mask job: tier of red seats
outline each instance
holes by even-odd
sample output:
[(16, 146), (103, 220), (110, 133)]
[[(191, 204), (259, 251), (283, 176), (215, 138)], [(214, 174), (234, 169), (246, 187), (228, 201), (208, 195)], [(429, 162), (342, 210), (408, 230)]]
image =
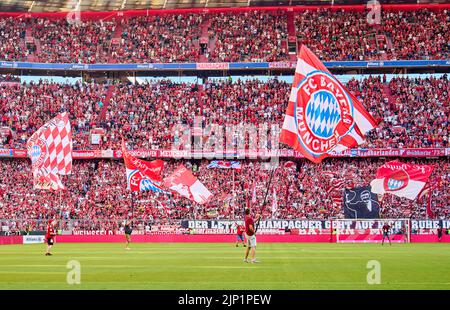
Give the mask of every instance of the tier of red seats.
[[(249, 61), (282, 61), (289, 60), (287, 48), (287, 11), (246, 10), (225, 12), (206, 12), (134, 16), (119, 18), (85, 19), (76, 24), (72, 19), (32, 17), (4, 17), (0, 19), (0, 60), (19, 61), (31, 61), (54, 63), (94, 63), (199, 62), (201, 58), (211, 62)], [(323, 60), (426, 59), (448, 59), (450, 54), (450, 15), (448, 9), (438, 10), (423, 9), (411, 10), (382, 10), (379, 24), (368, 23), (366, 10), (343, 10), (321, 9), (295, 11), (296, 30), (299, 46), (304, 43)], [(201, 47), (199, 40), (203, 26), (207, 28), (208, 35), (206, 45)]]

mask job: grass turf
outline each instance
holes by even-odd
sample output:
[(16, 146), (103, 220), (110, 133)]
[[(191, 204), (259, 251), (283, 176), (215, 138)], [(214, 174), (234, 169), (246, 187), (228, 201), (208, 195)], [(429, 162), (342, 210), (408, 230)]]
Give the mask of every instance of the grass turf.
[[(0, 290), (9, 289), (205, 289), (450, 289), (450, 248), (448, 244), (393, 244), (393, 246), (376, 244), (322, 244), (300, 243), (293, 244), (269, 243), (260, 243), (256, 254), (261, 264), (247, 264), (242, 261), (244, 251), (242, 247), (236, 248), (233, 244), (175, 243), (162, 244), (152, 243), (133, 244), (131, 251), (126, 251), (121, 244), (100, 244), (56, 244), (51, 257), (43, 256), (44, 244), (0, 246)], [(68, 270), (66, 266), (69, 260), (78, 260), (81, 265), (81, 285), (68, 285), (66, 279)], [(369, 260), (378, 260), (381, 265), (381, 285), (369, 285), (366, 280), (369, 270), (366, 266)]]

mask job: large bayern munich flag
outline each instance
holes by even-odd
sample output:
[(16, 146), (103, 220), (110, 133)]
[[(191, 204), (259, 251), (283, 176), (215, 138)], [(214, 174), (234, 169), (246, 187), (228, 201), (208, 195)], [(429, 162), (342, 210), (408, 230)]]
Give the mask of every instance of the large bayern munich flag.
[(127, 189), (134, 191), (146, 191), (150, 190), (155, 192), (166, 193), (162, 186), (162, 182), (161, 173), (163, 168), (164, 162), (160, 160), (153, 161), (151, 162), (138, 159), (134, 157), (130, 154), (126, 148), (125, 142), (122, 140), (122, 152), (126, 168), (127, 184)]
[(27, 142), (27, 152), (32, 162), (32, 170), (44, 168), (49, 172), (57, 172), (58, 174), (65, 175), (71, 174), (72, 170), (72, 136), (68, 113), (65, 112), (60, 114), (42, 126), (31, 136)]
[(72, 137), (70, 124), (67, 112), (65, 112), (60, 114), (42, 126), (31, 136), (27, 142), (27, 153), (32, 162), (33, 182), (35, 189), (52, 190), (64, 190), (65, 188), (60, 179), (59, 175), (67, 175), (72, 173)]
[(281, 134), (280, 141), (292, 147), (303, 154), (307, 159), (319, 164), (323, 158), (328, 157), (331, 151), (339, 152), (349, 148), (353, 148), (364, 142), (364, 137), (367, 132), (376, 127), (376, 123), (372, 116), (367, 112), (359, 101), (331, 74), (317, 57), (307, 48), (307, 47), (302, 46), (299, 55), (292, 88)]
[(373, 193), (382, 194), (389, 193), (400, 197), (404, 197), (413, 200), (415, 199), (425, 186), (433, 170), (433, 166), (429, 165), (420, 165), (408, 164), (397, 161), (391, 161), (378, 168), (376, 178), (371, 183), (372, 191)]
[(176, 192), (182, 196), (196, 202), (200, 204), (204, 204), (212, 197), (212, 193), (188, 170), (185, 166), (181, 164), (169, 177), (164, 179), (164, 186)]

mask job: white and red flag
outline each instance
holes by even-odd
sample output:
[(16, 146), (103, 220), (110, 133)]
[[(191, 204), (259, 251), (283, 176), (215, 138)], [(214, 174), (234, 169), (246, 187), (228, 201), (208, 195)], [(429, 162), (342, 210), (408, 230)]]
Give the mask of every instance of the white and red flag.
[(439, 187), (439, 180), (440, 179), (436, 178), (428, 181), (422, 190), (418, 195), (417, 201), (418, 200), (419, 201), (424, 197), (428, 198), (427, 199), (427, 205), (426, 209), (427, 215), (429, 218), (433, 219), (437, 216), (436, 215), (433, 211), (431, 202), (433, 193), (434, 190)]
[(167, 193), (162, 186), (162, 180), (161, 173), (164, 166), (164, 162), (160, 160), (151, 161), (151, 162), (142, 160), (134, 157), (129, 152), (126, 148), (125, 142), (122, 140), (122, 153), (124, 160), (126, 168), (127, 184), (127, 189), (134, 191), (145, 191), (149, 190), (162, 193)]
[(33, 172), (33, 185), (35, 189), (40, 189), (54, 191), (64, 190), (66, 189), (64, 185), (62, 184), (61, 180), (57, 174), (53, 172), (46, 172), (45, 169), (35, 169)]
[(67, 112), (64, 112), (52, 119), (37, 130), (27, 141), (27, 153), (32, 162), (32, 167), (34, 183), (34, 187), (38, 189), (47, 189), (54, 190), (65, 189), (62, 184), (58, 175), (67, 175), (72, 173), (72, 149), (73, 149), (71, 128)]
[(288, 169), (296, 169), (296, 163), (292, 161), (287, 161), (284, 163), (284, 167)]
[(256, 188), (256, 184), (254, 181), (252, 195), (252, 199), (251, 201), (254, 205), (257, 201), (257, 195)]
[(377, 171), (376, 178), (371, 183), (371, 190), (373, 193), (382, 194), (389, 193), (400, 197), (404, 197), (414, 201), (425, 186), (433, 170), (433, 166), (429, 165), (419, 165), (403, 163), (395, 160), (396, 161), (391, 161), (379, 167)]
[(164, 179), (164, 186), (176, 192), (182, 196), (196, 202), (200, 204), (204, 204), (212, 197), (212, 193), (188, 170), (185, 166), (181, 164), (172, 174), (172, 175)]
[(362, 144), (366, 133), (376, 127), (376, 121), (364, 108), (357, 98), (348, 91), (326, 68), (323, 64), (306, 46), (302, 46), (298, 59), (292, 88), (280, 138), (280, 141), (300, 152), (307, 158), (315, 163), (320, 163), (323, 158), (330, 156), (330, 152), (339, 152)]
[(278, 208), (277, 196), (276, 193), (275, 188), (273, 191), (272, 208), (272, 215), (273, 215), (277, 212)]
[(32, 169), (45, 168), (59, 173), (57, 174), (66, 175), (71, 174), (72, 170), (72, 136), (68, 113), (65, 112), (60, 114), (42, 126), (31, 136), (27, 142), (27, 152), (32, 161)]

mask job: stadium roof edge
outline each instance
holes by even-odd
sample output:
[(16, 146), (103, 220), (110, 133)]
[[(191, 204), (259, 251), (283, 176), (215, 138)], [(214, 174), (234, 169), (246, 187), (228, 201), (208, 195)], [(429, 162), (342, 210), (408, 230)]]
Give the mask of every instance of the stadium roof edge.
[[(163, 9), (150, 9), (128, 10), (98, 11), (81, 11), (79, 15), (83, 18), (104, 18), (138, 16), (149, 15), (172, 14), (209, 13), (232, 12), (265, 11), (279, 11), (294, 12), (308, 10), (326, 9), (337, 10), (357, 10), (361, 11), (366, 10), (366, 5), (310, 5), (312, 6), (303, 5), (301, 6), (281, 6), (259, 7), (238, 7), (204, 8)], [(382, 4), (381, 8), (385, 10), (407, 10), (430, 9), (438, 10), (445, 9), (450, 9), (450, 3), (430, 3), (426, 4)], [(0, 12), (0, 17), (15, 17), (22, 18), (38, 17), (57, 18), (62, 18), (75, 11), (66, 11), (64, 12)]]

